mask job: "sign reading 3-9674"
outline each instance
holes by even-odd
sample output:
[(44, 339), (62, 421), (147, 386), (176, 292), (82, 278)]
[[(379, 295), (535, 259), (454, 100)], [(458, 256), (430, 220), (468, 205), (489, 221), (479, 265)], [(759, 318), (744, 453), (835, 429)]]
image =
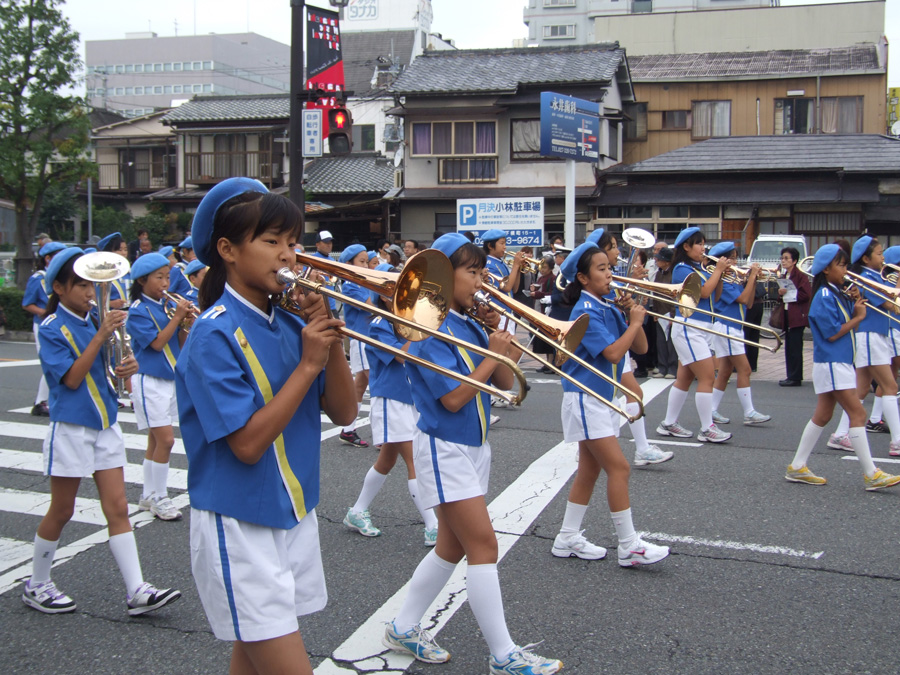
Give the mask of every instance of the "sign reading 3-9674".
[(600, 107), (598, 103), (550, 92), (542, 92), (540, 114), (540, 156), (549, 156), (588, 162), (596, 162), (599, 158)]
[(544, 210), (544, 197), (503, 197), (490, 199), (457, 199), (457, 231), (462, 232), (468, 231), (474, 234), (476, 244), (480, 246), (482, 242), (481, 237), (484, 232), (493, 229), (501, 229), (507, 233), (507, 244), (514, 247), (543, 245)]

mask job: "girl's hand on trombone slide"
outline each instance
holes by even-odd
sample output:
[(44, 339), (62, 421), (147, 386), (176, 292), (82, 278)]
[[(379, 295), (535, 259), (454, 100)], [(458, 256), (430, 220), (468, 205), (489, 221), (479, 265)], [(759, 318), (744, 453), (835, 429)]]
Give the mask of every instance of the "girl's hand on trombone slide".
[(497, 312), (487, 304), (479, 304), (476, 311), (476, 315), (481, 322), (489, 328), (495, 331), (498, 329), (501, 317), (499, 313)]
[(861, 319), (865, 318), (866, 314), (866, 300), (859, 296), (858, 290), (854, 287), (852, 290), (856, 292), (856, 296), (853, 309), (853, 318), (859, 317)]
[(302, 339), (302, 355), (301, 364), (305, 363), (317, 372), (325, 368), (331, 348), (334, 344), (342, 342), (343, 336), (337, 329), (341, 328), (345, 325), (343, 321), (327, 317), (323, 315), (318, 315), (309, 322), (303, 329), (301, 333)]
[(512, 344), (513, 338), (512, 334), (505, 330), (496, 330), (489, 335), (488, 349), (493, 352), (504, 356), (508, 356)]
[(111, 310), (105, 315), (103, 322), (98, 326), (97, 334), (101, 339), (106, 340), (119, 328), (125, 324), (127, 317), (127, 312), (119, 310)]
[(646, 317), (646, 310), (643, 306), (632, 301), (632, 304), (628, 311), (629, 325), (636, 324), (641, 325)]
[(124, 359), (120, 365), (116, 367), (114, 371), (117, 378), (127, 379), (138, 372), (139, 364), (133, 355), (130, 355)]
[(305, 294), (299, 286), (293, 292), (292, 300), (301, 308), (301, 317), (305, 322), (309, 323), (314, 319), (320, 316), (329, 318), (329, 313), (324, 296), (310, 291)]

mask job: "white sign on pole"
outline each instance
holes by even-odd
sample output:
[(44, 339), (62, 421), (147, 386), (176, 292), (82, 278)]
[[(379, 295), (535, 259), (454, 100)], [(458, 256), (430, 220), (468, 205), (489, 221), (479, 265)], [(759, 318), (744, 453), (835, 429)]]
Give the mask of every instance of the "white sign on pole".
[(302, 142), (302, 157), (323, 157), (323, 151), (322, 114), (322, 109), (303, 109), (302, 114), (303, 135)]
[(543, 245), (544, 217), (544, 197), (524, 197), (510, 198), (504, 197), (489, 199), (457, 199), (457, 228), (459, 232), (470, 231), (476, 236), (475, 244), (482, 245), (481, 235), (491, 229), (501, 229), (507, 231), (507, 244), (514, 247)]

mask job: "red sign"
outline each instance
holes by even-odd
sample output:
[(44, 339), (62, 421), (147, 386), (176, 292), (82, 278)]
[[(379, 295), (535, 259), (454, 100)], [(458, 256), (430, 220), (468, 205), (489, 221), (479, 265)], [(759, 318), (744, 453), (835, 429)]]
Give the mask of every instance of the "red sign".
[(343, 104), (345, 85), (340, 36), (339, 16), (337, 12), (311, 7), (307, 7), (307, 81), (306, 86), (308, 91), (322, 91), (321, 98), (313, 102), (307, 102), (304, 106), (308, 109), (323, 109), (323, 135), (327, 136), (329, 132), (328, 123), (328, 110)]

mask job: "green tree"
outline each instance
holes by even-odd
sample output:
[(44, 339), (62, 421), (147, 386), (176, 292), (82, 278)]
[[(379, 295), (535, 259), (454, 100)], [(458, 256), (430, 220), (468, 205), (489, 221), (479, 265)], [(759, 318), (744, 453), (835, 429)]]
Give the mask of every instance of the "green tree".
[(74, 236), (74, 230), (71, 224), (71, 220), (80, 213), (80, 209), (74, 189), (71, 185), (60, 183), (52, 183), (45, 192), (38, 221), (40, 231), (48, 233), (53, 240), (72, 240)]
[(62, 92), (75, 86), (82, 65), (78, 53), (78, 37), (60, 11), (61, 0), (0, 0), (0, 195), (16, 204), (16, 280), (22, 289), (32, 269), (32, 243), (46, 190), (52, 183), (72, 184), (92, 174), (93, 167), (86, 153), (89, 140), (90, 126), (85, 100)]

